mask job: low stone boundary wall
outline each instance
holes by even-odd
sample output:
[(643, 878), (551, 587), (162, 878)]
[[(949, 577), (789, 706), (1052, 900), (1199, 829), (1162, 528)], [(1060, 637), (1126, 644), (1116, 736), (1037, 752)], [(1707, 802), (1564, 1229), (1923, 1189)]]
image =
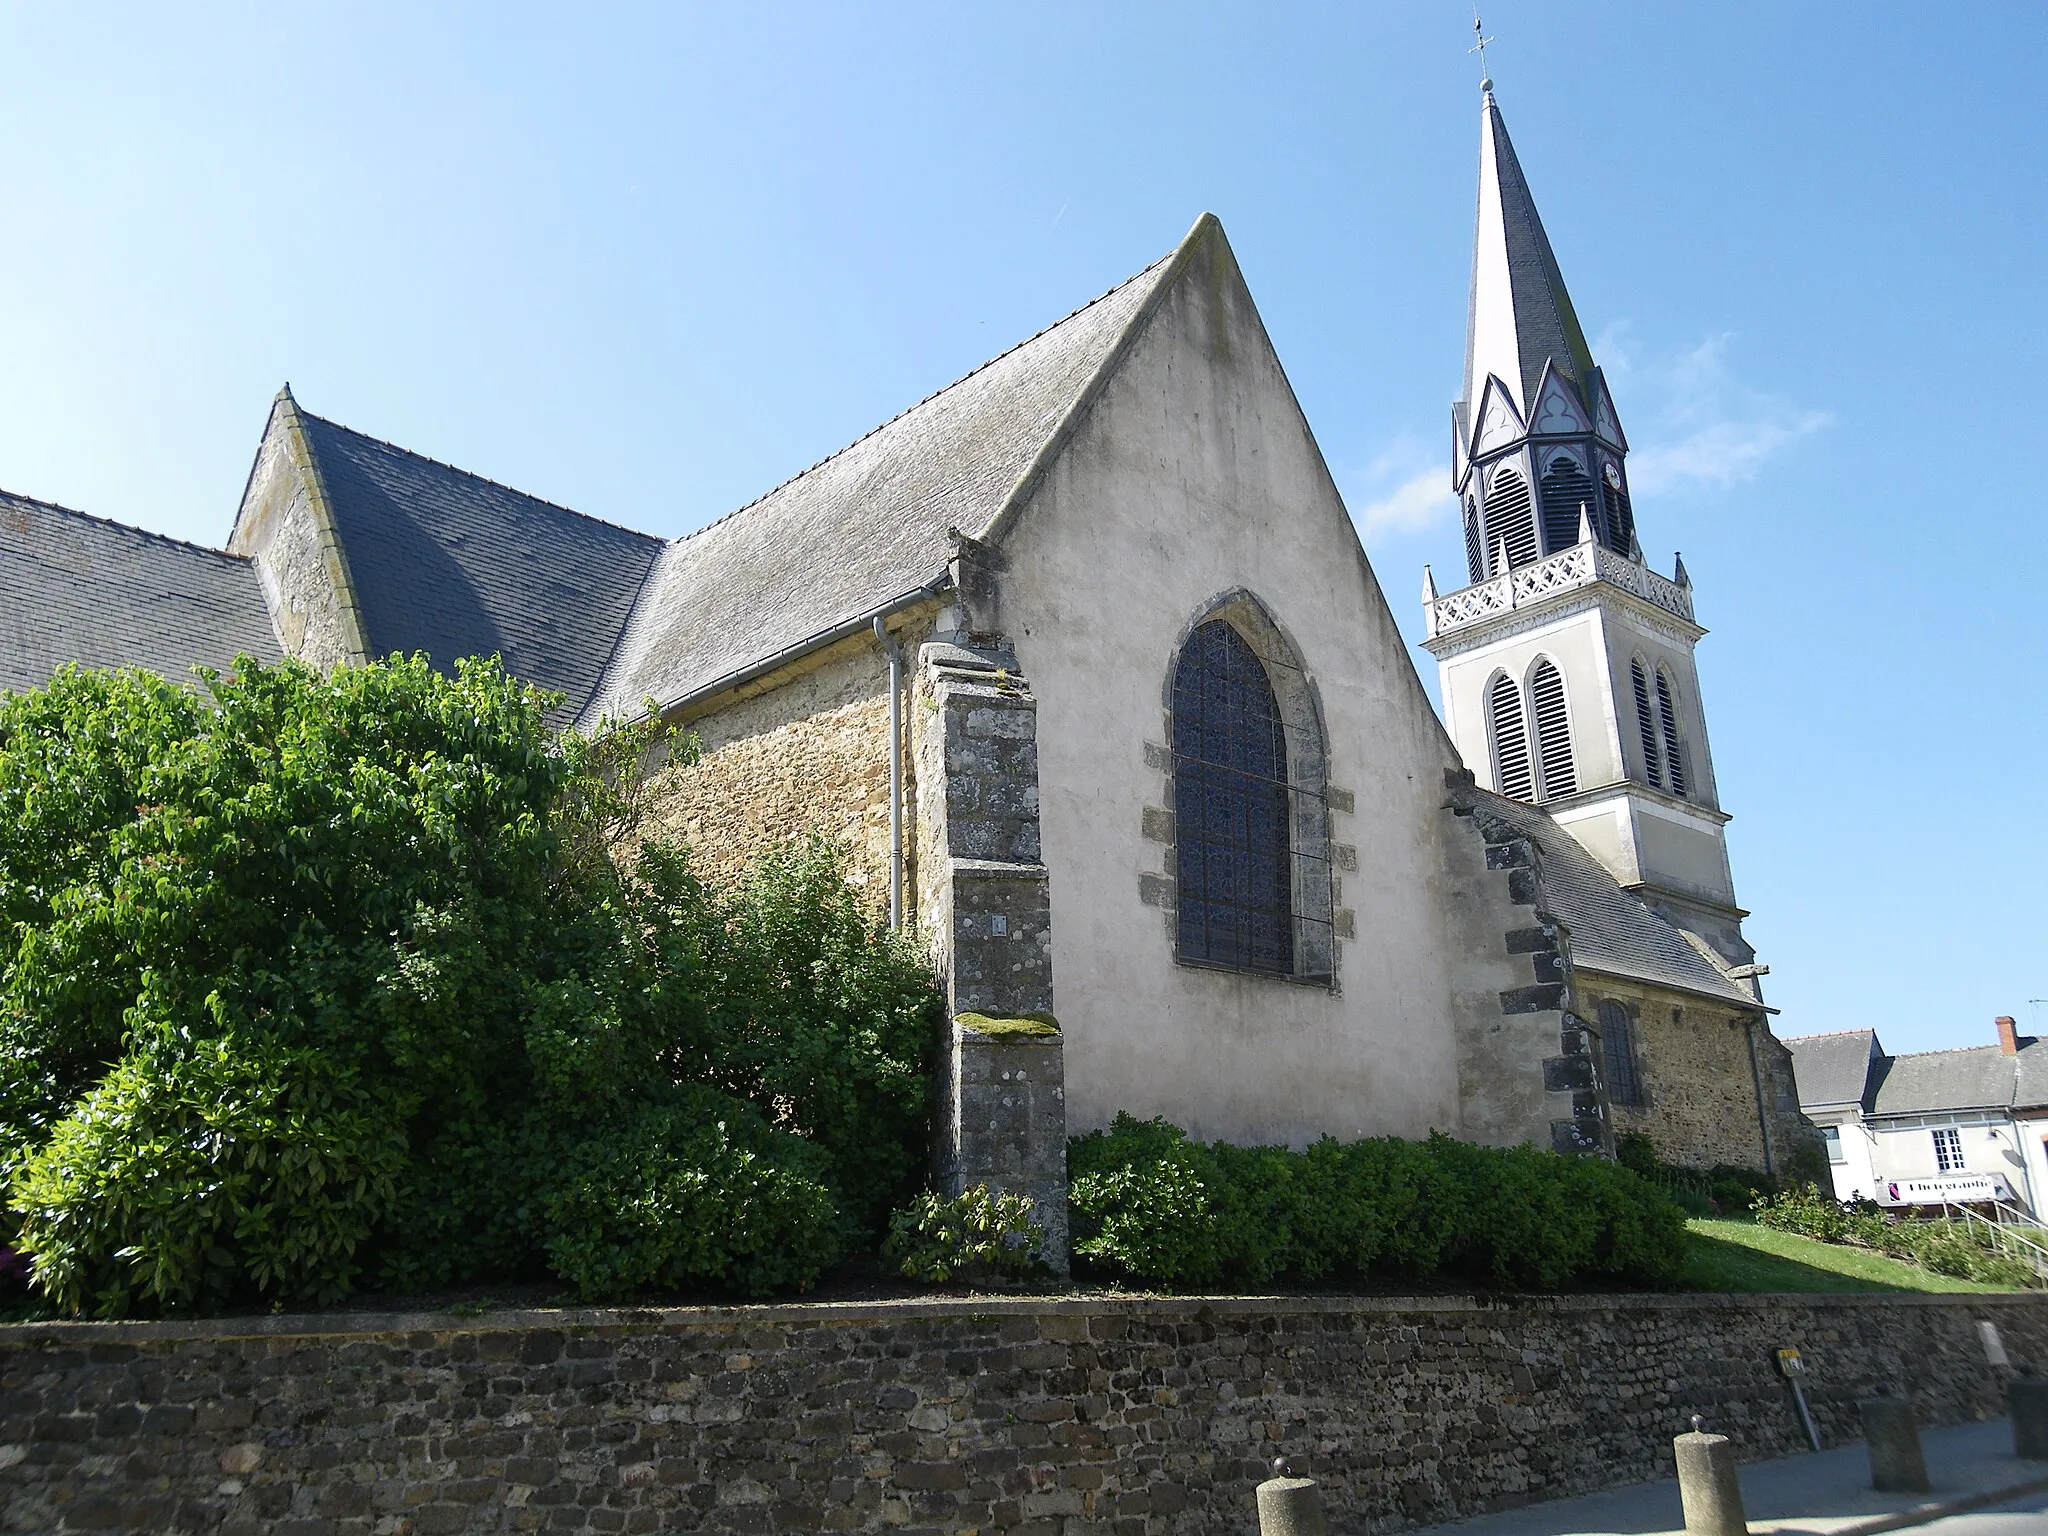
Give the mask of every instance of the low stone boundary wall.
[(1859, 1295), (1782, 1297), (982, 1299), (716, 1308), (274, 1318), (177, 1323), (19, 1325), (0, 1329), (0, 1517), (8, 1531), (133, 1530), (318, 1535), (500, 1531), (1007, 1532), (1033, 1536), (1175, 1536), (1251, 1530), (1251, 1488), (1280, 1451), (1322, 1481), (1335, 1532), (1385, 1531), (1670, 1473), (1670, 1440), (1697, 1411), (1752, 1459), (1805, 1447), (1774, 1350), (1800, 1348), (1812, 1410), (1830, 1444), (1858, 1437), (1857, 1398), (1909, 1390), (1926, 1425), (1999, 1414), (2004, 1380), (1987, 1366), (1977, 1321), (1995, 1320), (2016, 1363), (2048, 1362), (2048, 1297)]

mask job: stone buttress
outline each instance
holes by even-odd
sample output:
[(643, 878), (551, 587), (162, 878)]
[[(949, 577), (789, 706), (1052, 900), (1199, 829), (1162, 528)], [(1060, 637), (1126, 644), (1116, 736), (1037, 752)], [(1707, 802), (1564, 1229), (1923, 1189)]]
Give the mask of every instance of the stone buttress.
[(935, 1131), (935, 1172), (940, 1193), (952, 1196), (977, 1183), (1032, 1196), (1047, 1237), (1043, 1257), (1059, 1273), (1068, 1268), (1063, 1047), (1053, 1012), (1049, 888), (1040, 848), (1036, 701), (1006, 641), (976, 634), (967, 645), (940, 638), (921, 647), (916, 685), (919, 720), (916, 773), (921, 854), (917, 879), (920, 923), (943, 955), (948, 1021), (940, 1063)]

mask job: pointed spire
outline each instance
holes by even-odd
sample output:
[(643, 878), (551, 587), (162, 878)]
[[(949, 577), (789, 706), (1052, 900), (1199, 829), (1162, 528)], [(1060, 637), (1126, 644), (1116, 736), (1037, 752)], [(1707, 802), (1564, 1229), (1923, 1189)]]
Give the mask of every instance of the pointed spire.
[(1437, 594), (1430, 565), (1425, 564), (1422, 588), (1422, 600), (1425, 605), (1433, 604), (1437, 597)]
[(1691, 585), (1689, 576), (1682, 559), (1682, 553), (1674, 552), (1674, 583), (1680, 587), (1689, 589)]
[(1593, 542), (1593, 534), (1587, 504), (1581, 500), (1579, 507), (1578, 541), (1581, 545)]
[(1525, 421), (1531, 415), (1546, 361), (1552, 361), (1584, 395), (1592, 380), (1593, 360), (1490, 87), (1483, 92), (1480, 174), (1474, 261), (1470, 299), (1464, 399), (1476, 410), (1489, 375), (1498, 376), (1510, 389)]
[(1499, 575), (1505, 573), (1510, 569), (1509, 561), (1504, 539), (1495, 541), (1494, 550), (1494, 560), (1491, 575)]

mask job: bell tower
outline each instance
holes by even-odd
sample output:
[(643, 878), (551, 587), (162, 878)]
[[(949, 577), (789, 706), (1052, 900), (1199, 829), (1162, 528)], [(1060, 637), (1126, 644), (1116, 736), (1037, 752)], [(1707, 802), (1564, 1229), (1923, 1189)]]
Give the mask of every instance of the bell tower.
[(1589, 349), (1488, 80), (1483, 89), (1479, 187), (1463, 396), (1453, 407), (1452, 483), (1460, 504), (1467, 583), (1440, 595), (1425, 568), (1426, 645), (1439, 662), (1442, 700), (1450, 735), (1481, 783), (1505, 796), (1538, 804), (1632, 891), (1677, 926), (1700, 937), (1731, 967), (1753, 963), (1734, 893), (1693, 652), (1702, 635), (1682, 559), (1667, 579), (1644, 561), (1628, 486), (1628, 444), (1607, 384)]

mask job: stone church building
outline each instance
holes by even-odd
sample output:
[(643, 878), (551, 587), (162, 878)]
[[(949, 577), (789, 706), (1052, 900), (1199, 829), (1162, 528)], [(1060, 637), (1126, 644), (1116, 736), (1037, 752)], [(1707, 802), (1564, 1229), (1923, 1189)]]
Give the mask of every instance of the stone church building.
[(1059, 1189), (1065, 1137), (1129, 1112), (1170, 1117), (1198, 1136), (1269, 1142), (1388, 1133), (1595, 1150), (1640, 1129), (1674, 1162), (1772, 1167), (1814, 1142), (1742, 936), (1692, 650), (1702, 633), (1682, 566), (1668, 579), (1644, 563), (1627, 486), (1627, 444), (1490, 92), (1486, 93), (1466, 370), (1449, 471), (1462, 504), (1466, 583), (1441, 593), (1424, 573), (1428, 644), (1440, 663), (1444, 719), (1433, 708), (1218, 221), (1205, 215), (1165, 258), (752, 503), (672, 542), (596, 521), (275, 401), (224, 550), (205, 550), (18, 497), (0, 497), (0, 688), (35, 686), (66, 660), (165, 671), (291, 654), (323, 668), (419, 649), (441, 664), (483, 653), (562, 696), (559, 724), (588, 730), (654, 706), (701, 740), (694, 764), (655, 765), (654, 816), (715, 877), (812, 825), (845, 844), (854, 878), (931, 947), (951, 1003), (942, 1174)]

